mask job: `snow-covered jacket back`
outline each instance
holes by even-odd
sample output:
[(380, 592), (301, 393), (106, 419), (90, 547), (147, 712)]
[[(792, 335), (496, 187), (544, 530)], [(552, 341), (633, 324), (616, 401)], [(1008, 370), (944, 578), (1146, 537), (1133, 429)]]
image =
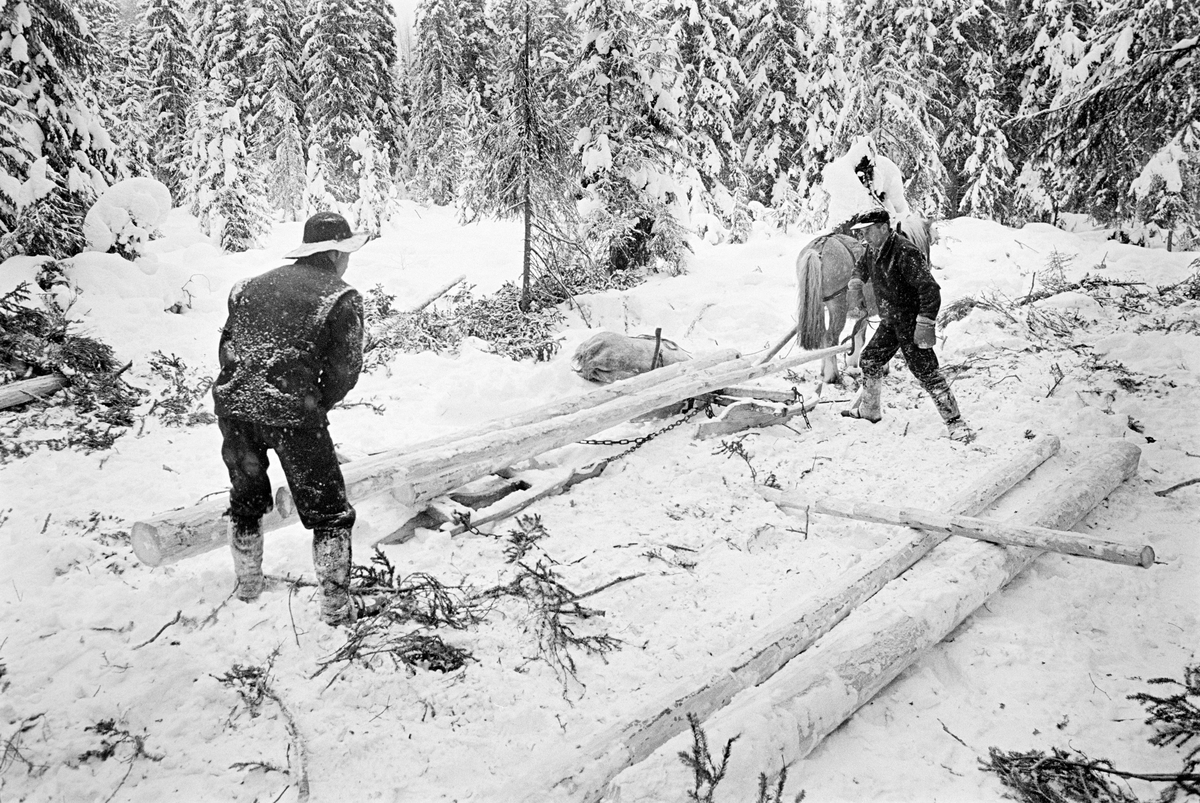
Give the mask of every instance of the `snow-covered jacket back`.
[(212, 389), (217, 416), (283, 427), (316, 428), (328, 425), (327, 413), (355, 384), (362, 367), (363, 315), (361, 296), (329, 267), (302, 261), (275, 269), (235, 284), (228, 301), (229, 316), (221, 334), (219, 353), (221, 371)]

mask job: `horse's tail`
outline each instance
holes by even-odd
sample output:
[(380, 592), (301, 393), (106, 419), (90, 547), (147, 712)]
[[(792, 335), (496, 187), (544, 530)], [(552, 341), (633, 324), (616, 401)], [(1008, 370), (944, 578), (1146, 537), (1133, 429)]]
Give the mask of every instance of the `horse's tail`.
[(826, 328), (822, 286), (823, 280), (820, 252), (811, 247), (803, 250), (797, 260), (798, 294), (798, 339), (801, 346), (808, 351), (824, 347)]

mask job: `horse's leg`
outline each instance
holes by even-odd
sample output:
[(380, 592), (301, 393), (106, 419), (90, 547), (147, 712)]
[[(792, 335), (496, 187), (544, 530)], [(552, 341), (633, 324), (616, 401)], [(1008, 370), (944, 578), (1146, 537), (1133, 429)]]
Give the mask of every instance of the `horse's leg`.
[[(846, 295), (842, 293), (825, 303), (825, 309), (829, 317), (826, 333), (826, 347), (836, 346), (840, 340), (847, 318), (848, 305)], [(823, 374), (825, 382), (830, 384), (839, 383), (841, 378), (838, 371), (836, 354), (824, 359), (824, 369)]]

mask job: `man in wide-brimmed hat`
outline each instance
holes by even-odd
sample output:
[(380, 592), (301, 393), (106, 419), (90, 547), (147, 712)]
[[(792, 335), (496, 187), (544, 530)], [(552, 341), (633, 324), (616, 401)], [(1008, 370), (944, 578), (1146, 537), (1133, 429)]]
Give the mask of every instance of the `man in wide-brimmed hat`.
[(227, 320), (219, 342), (220, 373), (213, 387), (216, 414), (223, 439), (222, 456), (230, 475), (230, 541), (238, 583), (236, 595), (245, 602), (255, 600), (263, 590), (261, 517), (272, 508), (273, 498), (267, 472), (269, 448), (274, 450), (289, 483), (301, 522), (313, 532), (313, 559), (322, 593), (321, 616), (329, 625), (353, 621), (359, 613), (348, 591), (351, 562), (351, 528), (355, 519), (329, 433), (327, 412), (355, 386), (362, 366), (363, 310), (360, 294), (342, 280), (352, 253), (364, 245), (369, 235), (353, 232), (341, 214), (324, 212), (311, 216), (304, 225), (303, 244), (285, 256), (296, 261), (236, 284), (229, 295)]
[(878, 422), (882, 415), (881, 399), (882, 381), (888, 362), (900, 350), (911, 372), (929, 394), (947, 427), (951, 439), (968, 444), (975, 436), (962, 417), (956, 400), (940, 369), (934, 350), (936, 339), (936, 319), (941, 303), (940, 288), (921, 249), (891, 229), (889, 213), (882, 207), (859, 212), (845, 224), (845, 229), (866, 244), (868, 253), (848, 285), (848, 305), (852, 308), (861, 307), (864, 282), (872, 282), (880, 312), (881, 324), (862, 352), (860, 362), (864, 385), (857, 407), (842, 412), (844, 416)]

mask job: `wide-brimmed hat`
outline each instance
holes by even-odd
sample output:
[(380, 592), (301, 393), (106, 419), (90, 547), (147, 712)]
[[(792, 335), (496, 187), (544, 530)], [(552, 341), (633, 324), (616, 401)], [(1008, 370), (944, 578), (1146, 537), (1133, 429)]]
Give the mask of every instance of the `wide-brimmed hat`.
[(332, 212), (319, 212), (309, 217), (305, 224), (303, 234), (303, 245), (284, 255), (284, 258), (298, 258), (326, 251), (354, 252), (361, 248), (369, 239), (369, 233), (362, 232), (356, 233), (352, 232), (347, 221), (342, 215)]
[(846, 225), (846, 230), (852, 231), (865, 228), (878, 223), (886, 224), (890, 224), (890, 217), (888, 212), (883, 207), (855, 214)]

